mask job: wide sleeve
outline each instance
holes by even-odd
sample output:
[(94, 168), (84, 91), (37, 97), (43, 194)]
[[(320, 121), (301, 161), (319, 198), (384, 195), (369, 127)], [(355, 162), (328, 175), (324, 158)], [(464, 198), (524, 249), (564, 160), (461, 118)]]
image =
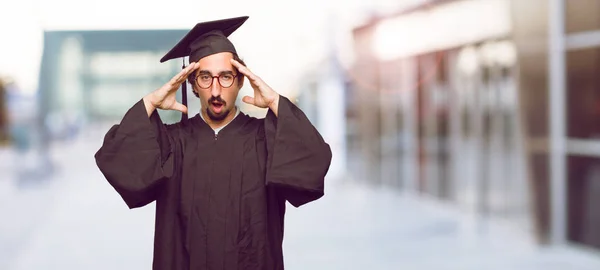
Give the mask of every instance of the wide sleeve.
[(145, 206), (155, 200), (159, 194), (162, 184), (173, 175), (175, 165), (173, 152), (175, 141), (155, 110), (149, 119), (142, 99), (125, 113), (125, 115), (120, 124), (114, 125), (106, 134), (102, 145), (95, 155), (96, 164), (111, 186), (118, 192), (129, 208), (133, 208)]
[(285, 97), (280, 96), (278, 112), (278, 117), (269, 109), (265, 121), (265, 131), (267, 146), (267, 156), (266, 185), (275, 187), (278, 192), (289, 202), (294, 206), (297, 207), (318, 199), (324, 195), (324, 179), (330, 165), (332, 156), (330, 147), (301, 110)]

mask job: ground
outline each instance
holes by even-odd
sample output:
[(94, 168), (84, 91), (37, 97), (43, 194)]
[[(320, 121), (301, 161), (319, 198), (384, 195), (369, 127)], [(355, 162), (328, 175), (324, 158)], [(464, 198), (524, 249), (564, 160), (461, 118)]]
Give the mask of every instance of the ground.
[[(369, 186), (363, 180), (346, 178), (328, 180), (325, 198), (299, 208), (288, 207), (284, 248), (286, 269), (462, 269), (520, 269), (571, 270), (600, 269), (600, 253), (573, 246), (541, 247), (534, 244), (527, 233), (514, 230), (499, 221), (475, 216), (433, 199), (396, 190)], [(53, 174), (29, 173), (18, 179), (16, 170), (27, 159), (6, 148), (0, 150), (0, 214), (3, 218), (0, 224), (0, 269), (14, 270), (45, 269), (151, 269), (154, 205), (130, 211), (97, 170), (93, 156), (99, 145), (101, 137), (88, 135), (71, 142), (53, 146), (50, 156), (55, 167)]]

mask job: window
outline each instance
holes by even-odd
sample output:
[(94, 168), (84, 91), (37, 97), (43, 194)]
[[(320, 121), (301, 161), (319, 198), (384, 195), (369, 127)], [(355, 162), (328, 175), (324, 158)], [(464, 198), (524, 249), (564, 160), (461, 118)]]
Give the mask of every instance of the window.
[(596, 0), (563, 0), (565, 3), (566, 14), (565, 15), (565, 20), (566, 22), (565, 29), (568, 34), (577, 32), (595, 30), (600, 29), (600, 12), (598, 12), (600, 9), (600, 1)]
[(571, 51), (567, 53), (567, 118), (568, 136), (581, 139), (588, 138), (600, 138), (600, 75), (600, 48)]

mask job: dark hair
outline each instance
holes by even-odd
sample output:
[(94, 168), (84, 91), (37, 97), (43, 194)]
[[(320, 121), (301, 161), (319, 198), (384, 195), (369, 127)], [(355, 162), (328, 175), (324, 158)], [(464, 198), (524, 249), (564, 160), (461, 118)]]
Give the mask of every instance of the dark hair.
[[(194, 90), (197, 70), (188, 76), (188, 81), (192, 86), (192, 91), (196, 97), (199, 97), (198, 93)], [(237, 75), (237, 81), (239, 87), (243, 84), (244, 76), (245, 75), (241, 74), (238, 69), (234, 67), (234, 69)], [(243, 65), (244, 66), (246, 66), (245, 62), (235, 53), (233, 53), (233, 59), (237, 61)]]

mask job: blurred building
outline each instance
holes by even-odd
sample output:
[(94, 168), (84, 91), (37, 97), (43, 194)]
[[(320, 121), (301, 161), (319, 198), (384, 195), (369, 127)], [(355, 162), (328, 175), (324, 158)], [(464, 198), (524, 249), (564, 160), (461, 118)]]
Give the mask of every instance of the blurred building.
[(0, 81), (0, 146), (7, 144), (9, 140), (9, 136), (8, 107), (7, 100), (8, 94), (6, 90), (5, 83), (1, 78)]
[[(149, 91), (160, 86), (180, 70), (182, 63), (173, 61), (165, 64), (158, 63), (163, 53), (171, 47), (174, 40), (178, 40), (186, 32), (182, 30), (74, 30), (72, 31), (45, 31), (44, 36), (44, 48), (40, 76), (40, 106), (43, 124), (47, 127), (49, 139), (65, 138), (71, 136), (84, 123), (103, 121), (114, 122), (119, 120), (129, 108)], [(178, 112), (160, 111), (167, 122), (175, 122), (180, 116)]]
[(600, 123), (600, 36), (600, 0), (454, 0), (450, 1), (429, 1), (391, 15), (379, 16), (353, 30), (355, 57), (348, 74), (352, 85), (347, 90), (348, 159), (350, 174), (374, 183), (435, 198), (525, 232), (540, 242), (579, 244), (600, 248)]

